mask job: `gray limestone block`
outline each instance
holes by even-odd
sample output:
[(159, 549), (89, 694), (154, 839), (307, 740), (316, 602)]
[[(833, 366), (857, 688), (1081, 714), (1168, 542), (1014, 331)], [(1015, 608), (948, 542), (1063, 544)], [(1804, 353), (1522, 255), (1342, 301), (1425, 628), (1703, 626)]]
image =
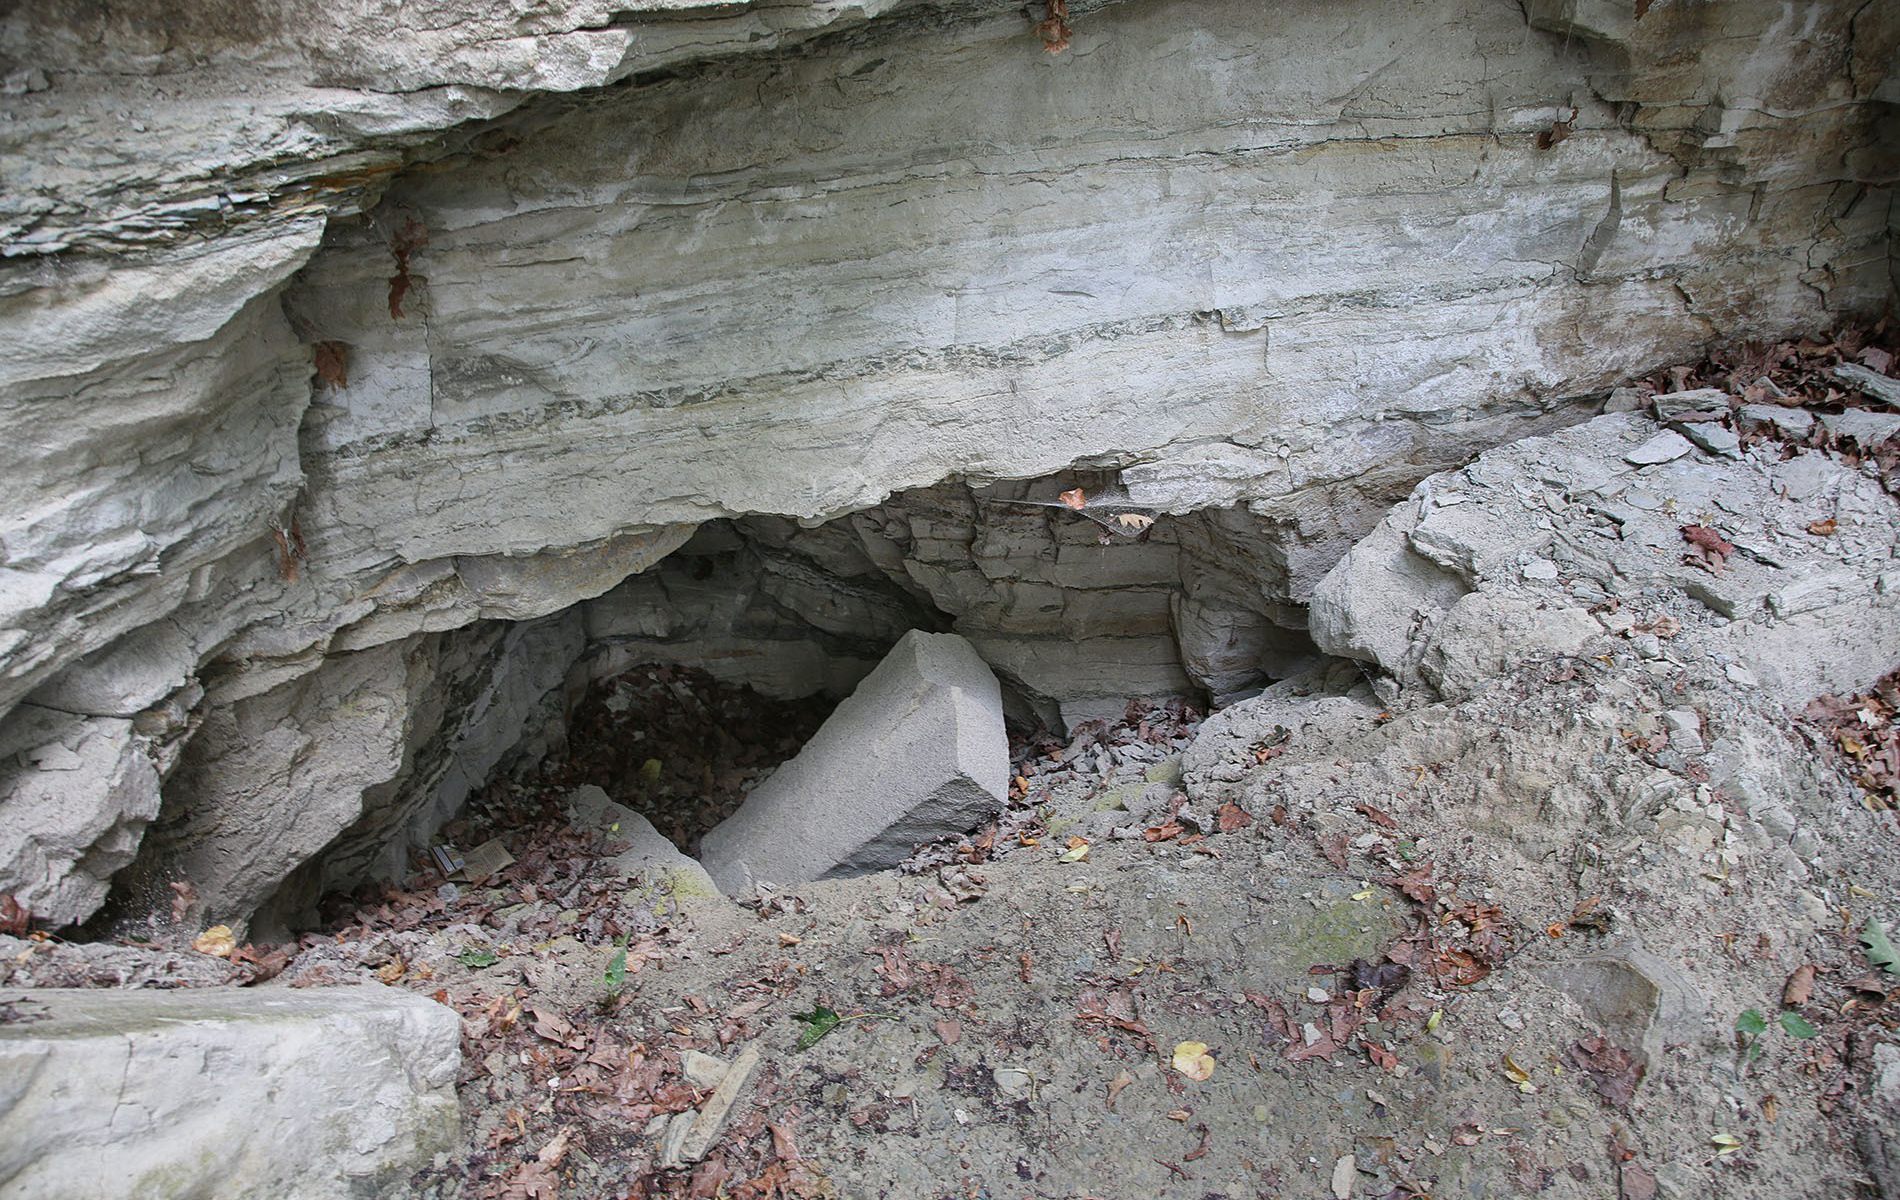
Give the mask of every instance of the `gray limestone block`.
[(609, 864), (614, 873), (663, 892), (680, 901), (698, 898), (724, 898), (701, 864), (680, 850), (653, 826), (645, 816), (612, 800), (604, 790), (594, 785), (586, 785), (571, 792), (566, 802), (574, 827), (605, 830), (611, 838), (630, 843), (629, 848), (619, 853)]
[(405, 991), (374, 986), (297, 991), (276, 988), (163, 991), (100, 989), (42, 989), (8, 996), (22, 1018), (0, 1025), (0, 1191), (15, 1200), (60, 1200), (80, 1196), (268, 1196), (291, 1200), (326, 1200), (371, 1195), (411, 1173), (456, 1137), (460, 1022), (454, 1010)]
[(25, 742), (18, 752), (0, 761), (0, 893), (11, 893), (37, 917), (56, 926), (74, 925), (92, 916), (104, 902), (112, 875), (132, 861), (148, 824), (160, 808), (160, 779), (149, 752), (130, 720), (78, 716), (25, 705), (16, 714), (7, 744)]
[(968, 641), (957, 635), (914, 632), (907, 634), (799, 753), (756, 789), (739, 810), (703, 838), (702, 859), (715, 881), (730, 894), (741, 894), (760, 881), (783, 885), (886, 868), (901, 862), (919, 842), (968, 830), (1002, 806), (1007, 792), (1008, 752), (1000, 688), (993, 674)]

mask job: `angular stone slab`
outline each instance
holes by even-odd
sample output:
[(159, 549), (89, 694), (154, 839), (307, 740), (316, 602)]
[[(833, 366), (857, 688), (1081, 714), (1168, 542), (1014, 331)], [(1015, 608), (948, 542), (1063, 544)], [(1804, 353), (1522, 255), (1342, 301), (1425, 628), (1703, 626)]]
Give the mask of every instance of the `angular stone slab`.
[(19, 1018), (0, 1025), (0, 1192), (13, 1200), (66, 1200), (82, 1196), (274, 1197), (283, 1200), (331, 1200), (374, 1195), (454, 1143), (459, 1120), (454, 1084), (459, 1065), (459, 1018), (453, 1010), (399, 989), (373, 986), (323, 989), (0, 990)]
[(613, 838), (632, 843), (609, 863), (612, 871), (624, 878), (639, 878), (645, 886), (660, 890), (680, 902), (709, 898), (724, 904), (728, 903), (700, 863), (680, 850), (644, 816), (612, 800), (604, 790), (595, 785), (585, 785), (568, 794), (567, 805), (571, 821), (576, 827), (604, 830)]
[(730, 894), (743, 895), (760, 881), (783, 885), (886, 868), (903, 861), (917, 843), (970, 829), (1005, 803), (1008, 753), (1000, 689), (990, 669), (962, 636), (913, 631), (905, 636), (799, 753), (756, 789), (739, 810), (702, 839), (702, 860), (715, 881)]

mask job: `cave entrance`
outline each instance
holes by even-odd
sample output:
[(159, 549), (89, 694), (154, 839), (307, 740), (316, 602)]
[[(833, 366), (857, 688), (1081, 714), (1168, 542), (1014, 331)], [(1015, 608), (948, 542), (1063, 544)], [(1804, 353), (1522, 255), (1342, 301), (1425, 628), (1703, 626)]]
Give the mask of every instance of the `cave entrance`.
[[(1065, 744), (1092, 722), (1119, 723), (1133, 700), (1184, 700), (1200, 711), (1221, 707), (1317, 663), (1287, 561), (1305, 534), (1240, 506), (1172, 514), (1131, 504), (1111, 469), (1008, 482), (947, 481), (894, 495), (878, 505), (818, 524), (754, 515), (708, 521), (665, 558), (598, 595), (542, 617), (484, 622), (369, 649), (252, 702), (196, 742), (178, 775), (177, 820), (153, 845), (144, 909), (162, 907), (166, 877), (216, 878), (195, 813), (280, 804), (266, 788), (253, 798), (230, 769), (256, 741), (244, 731), (295, 721), (342, 747), (358, 745), (393, 680), (411, 690), (405, 741), (388, 745), (386, 782), (365, 788), (353, 822), (303, 850), (301, 827), (284, 829), (268, 852), (295, 870), (222, 888), (217, 900), (232, 910), (259, 912), (269, 927), (308, 927), (318, 896), (401, 875), (443, 841), (462, 848), (513, 804), (554, 811), (572, 791), (592, 783), (688, 854), (812, 736), (909, 632), (959, 634), (999, 681), (1004, 712), (1021, 745)], [(335, 773), (359, 771), (359, 757), (338, 753)], [(534, 828), (559, 833), (552, 815)]]
[(895, 495), (878, 506), (813, 526), (762, 515), (708, 522), (667, 558), (581, 606), (584, 642), (562, 706), (560, 735), (532, 739), (558, 749), (539, 764), (538, 785), (559, 790), (591, 785), (646, 819), (679, 850), (698, 857), (703, 836), (740, 808), (753, 788), (796, 754), (900, 639), (913, 630), (960, 633), (997, 676), (1018, 747), (1097, 721), (1117, 722), (1132, 701), (1185, 699), (1198, 708), (1232, 702), (1315, 661), (1298, 608), (1275, 600), (1284, 587), (1281, 541), (1246, 511), (1218, 509), (1173, 516), (1129, 504), (1112, 471), (1074, 471), (1046, 479), (983, 485), (952, 481)]

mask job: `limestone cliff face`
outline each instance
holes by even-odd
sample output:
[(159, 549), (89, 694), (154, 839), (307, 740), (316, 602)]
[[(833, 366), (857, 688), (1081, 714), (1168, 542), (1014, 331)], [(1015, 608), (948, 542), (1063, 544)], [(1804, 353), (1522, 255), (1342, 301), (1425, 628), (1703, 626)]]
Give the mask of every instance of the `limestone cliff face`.
[[(30, 831), (0, 846), (0, 884), (60, 923), (86, 919), (163, 797), (245, 796), (244, 834), (221, 842), (231, 889), (203, 900), (220, 917), (244, 917), (295, 864), (373, 830), (427, 831), (460, 722), (535, 707), (520, 680), (557, 690), (560, 674), (504, 668), (488, 619), (535, 620), (598, 596), (667, 555), (712, 517), (835, 518), (946, 480), (1029, 479), (1086, 467), (1150, 513), (1218, 512), (1228, 605), (1173, 607), (1180, 662), (1155, 669), (1220, 691), (1210, 632), (1275, 619), (1293, 627), (1316, 579), (1413, 482), (1484, 447), (1581, 419), (1616, 379), (1732, 338), (1818, 327), (1890, 296), (1900, 15), (1884, 4), (1672, 3), (1456, 0), (1416, 5), (1180, 0), (1077, 5), (1073, 49), (1042, 55), (1021, 5), (860, 0), (234, 3), (127, 9), (83, 2), (21, 7), (0, 24), (0, 423), (0, 775), (0, 822)], [(294, 730), (368, 688), (391, 703), (366, 744), (285, 735), (275, 768), (225, 743), (261, 716)], [(310, 754), (327, 757), (322, 827), (290, 823)], [(48, 795), (88, 819), (43, 823)]]

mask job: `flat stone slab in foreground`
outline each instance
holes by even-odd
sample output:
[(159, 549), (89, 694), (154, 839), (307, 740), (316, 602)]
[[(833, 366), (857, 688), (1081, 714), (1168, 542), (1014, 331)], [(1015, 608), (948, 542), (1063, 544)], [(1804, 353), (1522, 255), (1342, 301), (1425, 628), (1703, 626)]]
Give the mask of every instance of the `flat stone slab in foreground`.
[(989, 668), (962, 636), (913, 631), (905, 636), (799, 753), (756, 789), (740, 809), (702, 839), (702, 863), (725, 891), (740, 896), (762, 881), (782, 885), (894, 867), (921, 842), (971, 829), (1003, 806), (1007, 789), (1008, 751), (999, 685)]
[(373, 986), (318, 989), (87, 990), (39, 989), (0, 991), (12, 1013), (0, 1027), (0, 1192), (12, 1200), (53, 1200), (113, 1196), (269, 1197), (275, 1200), (325, 1200), (367, 1196), (414, 1171), (455, 1140), (459, 1116), (453, 1085), (459, 1065), (459, 1017), (447, 1007), (398, 989)]

